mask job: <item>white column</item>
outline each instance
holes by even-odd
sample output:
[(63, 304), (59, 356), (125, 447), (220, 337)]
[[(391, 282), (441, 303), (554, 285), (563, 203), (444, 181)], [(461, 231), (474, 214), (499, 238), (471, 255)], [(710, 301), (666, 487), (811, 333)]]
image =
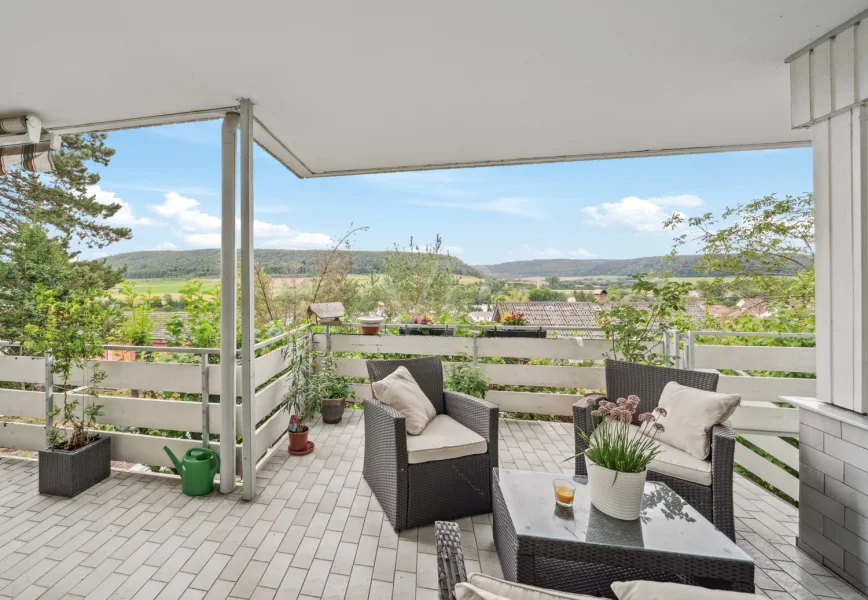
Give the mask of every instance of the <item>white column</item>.
[(221, 138), (221, 185), (222, 189), (221, 234), (221, 318), (220, 405), (221, 409), (220, 430), (221, 441), (220, 446), (220, 493), (231, 493), (235, 490), (236, 468), (235, 433), (236, 427), (236, 291), (236, 250), (235, 225), (236, 203), (235, 191), (236, 173), (236, 138), (240, 114), (226, 113), (223, 123)]
[(242, 341), (241, 357), (242, 435), (242, 456), (243, 498), (252, 502), (256, 495), (255, 457), (255, 427), (253, 406), (255, 399), (255, 367), (253, 347), (255, 343), (253, 304), (254, 293), (253, 270), (254, 266), (253, 169), (253, 105), (249, 99), (241, 99), (241, 165), (240, 169), (241, 211), (241, 319)]
[(866, 129), (868, 110), (862, 103), (868, 99), (868, 22), (854, 24), (817, 44), (810, 46), (790, 62), (792, 127), (810, 127), (813, 141), (816, 254), (817, 395), (819, 399), (850, 410), (864, 413), (868, 408), (868, 353), (864, 347), (868, 338), (868, 236), (868, 191), (865, 184), (868, 171), (868, 151)]

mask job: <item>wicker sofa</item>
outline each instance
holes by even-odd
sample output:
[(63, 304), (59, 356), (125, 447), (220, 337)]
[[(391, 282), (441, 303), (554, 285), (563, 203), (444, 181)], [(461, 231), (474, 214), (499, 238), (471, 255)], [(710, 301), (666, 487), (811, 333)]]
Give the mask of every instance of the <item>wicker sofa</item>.
[[(733, 501), (733, 466), (735, 442), (733, 433), (728, 421), (714, 427), (711, 433), (711, 457), (696, 471), (702, 478), (690, 477), (692, 471), (681, 469), (675, 477), (668, 464), (661, 464), (663, 453), (653, 462), (648, 472), (648, 480), (664, 482), (731, 539), (735, 540)], [(674, 381), (682, 385), (709, 391), (717, 391), (719, 374), (636, 364), (606, 359), (605, 366), (607, 396), (613, 400), (633, 394), (640, 398), (640, 404), (636, 414), (650, 411), (657, 407), (662, 392), (667, 383)], [(590, 434), (597, 425), (586, 400), (591, 397), (597, 400), (606, 399), (605, 395), (594, 394), (583, 397), (572, 406), (575, 426)], [(587, 475), (584, 457), (578, 455), (575, 460), (575, 474)], [(584, 440), (577, 432), (575, 438), (575, 449), (577, 454), (587, 449)], [(655, 471), (655, 466), (670, 473)], [(695, 460), (687, 456), (684, 461)]]
[[(365, 401), (365, 449), (363, 475), (396, 531), (491, 511), (491, 469), (498, 466), (498, 408), (493, 404), (462, 394), (443, 390), (443, 367), (439, 356), (416, 359), (367, 361), (367, 368), (371, 382), (380, 381), (401, 366), (405, 366), (435, 408), (438, 416), (447, 415), (450, 427), (461, 436), (462, 432), (484, 440), (462, 450), (453, 448), (447, 455), (458, 456), (432, 460), (430, 450), (425, 458), (418, 458), (412, 447), (409, 452), (404, 416), (375, 398)], [(409, 441), (412, 446), (424, 441), (425, 431)]]

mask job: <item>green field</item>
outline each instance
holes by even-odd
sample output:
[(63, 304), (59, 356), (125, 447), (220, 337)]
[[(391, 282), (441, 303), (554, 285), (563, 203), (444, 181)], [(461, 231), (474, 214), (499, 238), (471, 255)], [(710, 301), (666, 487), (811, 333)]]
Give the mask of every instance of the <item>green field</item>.
[[(141, 293), (149, 292), (156, 297), (161, 297), (168, 294), (178, 298), (181, 288), (185, 286), (189, 279), (129, 279), (135, 286), (136, 292)], [(293, 278), (289, 277), (273, 277), (274, 284), (277, 289), (299, 284), (312, 279), (308, 277)], [(462, 275), (458, 278), (462, 284), (471, 284), (482, 280), (472, 276)], [(198, 280), (205, 283), (205, 290), (219, 283), (219, 278), (203, 278)], [(348, 277), (365, 282), (369, 280), (369, 275), (360, 275), (352, 274)], [(119, 294), (122, 285), (118, 285), (112, 290), (115, 295)]]

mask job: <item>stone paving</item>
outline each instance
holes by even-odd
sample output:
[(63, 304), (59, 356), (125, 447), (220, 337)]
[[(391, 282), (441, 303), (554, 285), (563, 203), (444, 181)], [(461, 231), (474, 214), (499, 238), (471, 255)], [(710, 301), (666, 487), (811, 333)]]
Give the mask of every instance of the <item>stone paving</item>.
[[(56, 598), (215, 599), (225, 598), (362, 600), (399, 599), (435, 600), (438, 596), (436, 560), (432, 526), (395, 534), (362, 476), (364, 426), (362, 411), (348, 411), (340, 425), (315, 424), (311, 432), (317, 451), (305, 457), (291, 457), (282, 445), (259, 471), (257, 500), (251, 504), (240, 499), (240, 493), (193, 498), (182, 496), (177, 478), (120, 472), (72, 500), (38, 495), (36, 462), (28, 459), (0, 458), (0, 597), (52, 599)], [(794, 547), (798, 511), (736, 474), (736, 494), (738, 543), (757, 560), (757, 594), (775, 599), (864, 599), (860, 594)], [(560, 423), (501, 420), (500, 465), (505, 468), (569, 473), (572, 426)], [(460, 520), (468, 570), (500, 575), (499, 561), (494, 549), (489, 514)]]

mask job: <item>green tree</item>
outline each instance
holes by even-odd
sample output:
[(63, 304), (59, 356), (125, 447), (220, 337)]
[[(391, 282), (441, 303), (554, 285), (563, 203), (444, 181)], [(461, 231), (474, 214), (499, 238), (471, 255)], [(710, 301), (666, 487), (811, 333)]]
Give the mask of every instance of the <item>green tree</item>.
[(75, 254), (70, 252), (67, 239), (61, 237), (51, 238), (42, 226), (21, 223), (4, 247), (5, 259), (0, 261), (0, 339), (24, 340), (24, 328), (29, 323), (40, 325), (40, 311), (37, 306), (37, 289), (51, 289), (58, 301), (65, 301), (73, 292), (94, 289), (108, 290), (122, 279), (122, 271), (114, 269), (99, 262), (84, 262), (74, 261)]
[(126, 314), (120, 330), (120, 335), (123, 342), (137, 346), (145, 346), (151, 344), (154, 326), (151, 316), (154, 300), (149, 291), (143, 295), (135, 290), (136, 284), (131, 281), (125, 281), (121, 288), (120, 294), (123, 299), (123, 307)]
[(54, 427), (49, 432), (49, 438), (53, 447), (59, 446), (71, 450), (86, 445), (90, 440), (89, 431), (93, 426), (102, 406), (93, 403), (89, 404), (67, 397), (74, 371), (82, 372), (82, 382), (92, 387), (100, 383), (105, 376), (98, 368), (98, 363), (85, 363), (90, 359), (98, 358), (102, 354), (104, 340), (111, 338), (119, 320), (119, 313), (114, 305), (106, 302), (106, 291), (99, 288), (72, 291), (63, 299), (59, 299), (54, 290), (37, 285), (35, 289), (37, 319), (25, 327), (25, 349), (34, 354), (49, 354), (53, 361), (52, 370), (63, 389), (63, 407), (55, 409), (54, 416), (62, 415), (62, 424), (72, 428), (71, 436), (67, 440), (65, 430)]
[[(814, 205), (812, 193), (796, 196), (786, 196), (782, 198), (772, 195), (726, 209), (719, 217), (711, 213), (689, 218), (678, 212), (665, 222), (664, 226), (673, 229), (686, 223), (688, 230), (675, 238), (670, 257), (673, 262), (678, 251), (686, 245), (698, 245), (702, 256), (695, 267), (701, 274), (715, 276), (698, 285), (708, 298), (717, 299), (733, 294), (743, 297), (759, 296), (769, 302), (795, 309), (799, 307), (812, 312), (814, 301)], [(722, 275), (732, 275), (732, 279), (725, 280)]]
[(536, 288), (528, 291), (528, 299), (531, 301), (544, 301), (546, 302), (563, 301), (567, 300), (565, 294), (548, 288)]
[(419, 246), (411, 236), (408, 248), (403, 248), (396, 245), (385, 260), (384, 269), (388, 277), (386, 301), (388, 311), (394, 314), (413, 314), (417, 313), (436, 314), (447, 312), (454, 307), (451, 296), (452, 292), (451, 288), (460, 284), (458, 279), (454, 274), (456, 260), (448, 254), (441, 254), (442, 240), (438, 234), (433, 245)]
[(551, 289), (561, 289), (561, 281), (559, 277), (555, 276), (550, 276), (545, 279), (547, 286)]
[[(166, 324), (166, 329), (169, 336), (169, 344), (173, 346), (187, 346), (205, 348), (217, 348), (220, 343), (220, 293), (219, 286), (213, 286), (206, 288), (204, 282), (195, 280), (187, 282), (180, 290), (181, 298), (184, 303), (187, 316), (186, 323), (176, 314), (169, 318)], [(218, 357), (211, 355), (214, 360)]]
[(689, 327), (689, 319), (686, 312), (685, 299), (690, 287), (689, 283), (669, 281), (660, 283), (650, 280), (646, 274), (633, 275), (636, 280), (631, 290), (646, 297), (646, 307), (630, 303), (613, 305), (608, 311), (603, 310), (596, 313), (596, 319), (606, 338), (612, 341), (613, 348), (610, 354), (612, 358), (636, 363), (657, 365), (670, 364), (673, 358), (659, 352), (664, 329), (685, 329)]
[(98, 184), (100, 176), (88, 168), (89, 161), (106, 167), (115, 151), (105, 145), (106, 133), (89, 133), (64, 136), (60, 150), (54, 154), (55, 171), (51, 173), (35, 173), (14, 169), (7, 175), (0, 177), (0, 255), (7, 254), (9, 245), (24, 226), (35, 224), (48, 226), (51, 230), (67, 240), (76, 240), (91, 248), (101, 248), (113, 242), (131, 237), (130, 229), (106, 224), (105, 220), (120, 210), (120, 203), (104, 204), (97, 202), (94, 196), (88, 194), (88, 187)]

